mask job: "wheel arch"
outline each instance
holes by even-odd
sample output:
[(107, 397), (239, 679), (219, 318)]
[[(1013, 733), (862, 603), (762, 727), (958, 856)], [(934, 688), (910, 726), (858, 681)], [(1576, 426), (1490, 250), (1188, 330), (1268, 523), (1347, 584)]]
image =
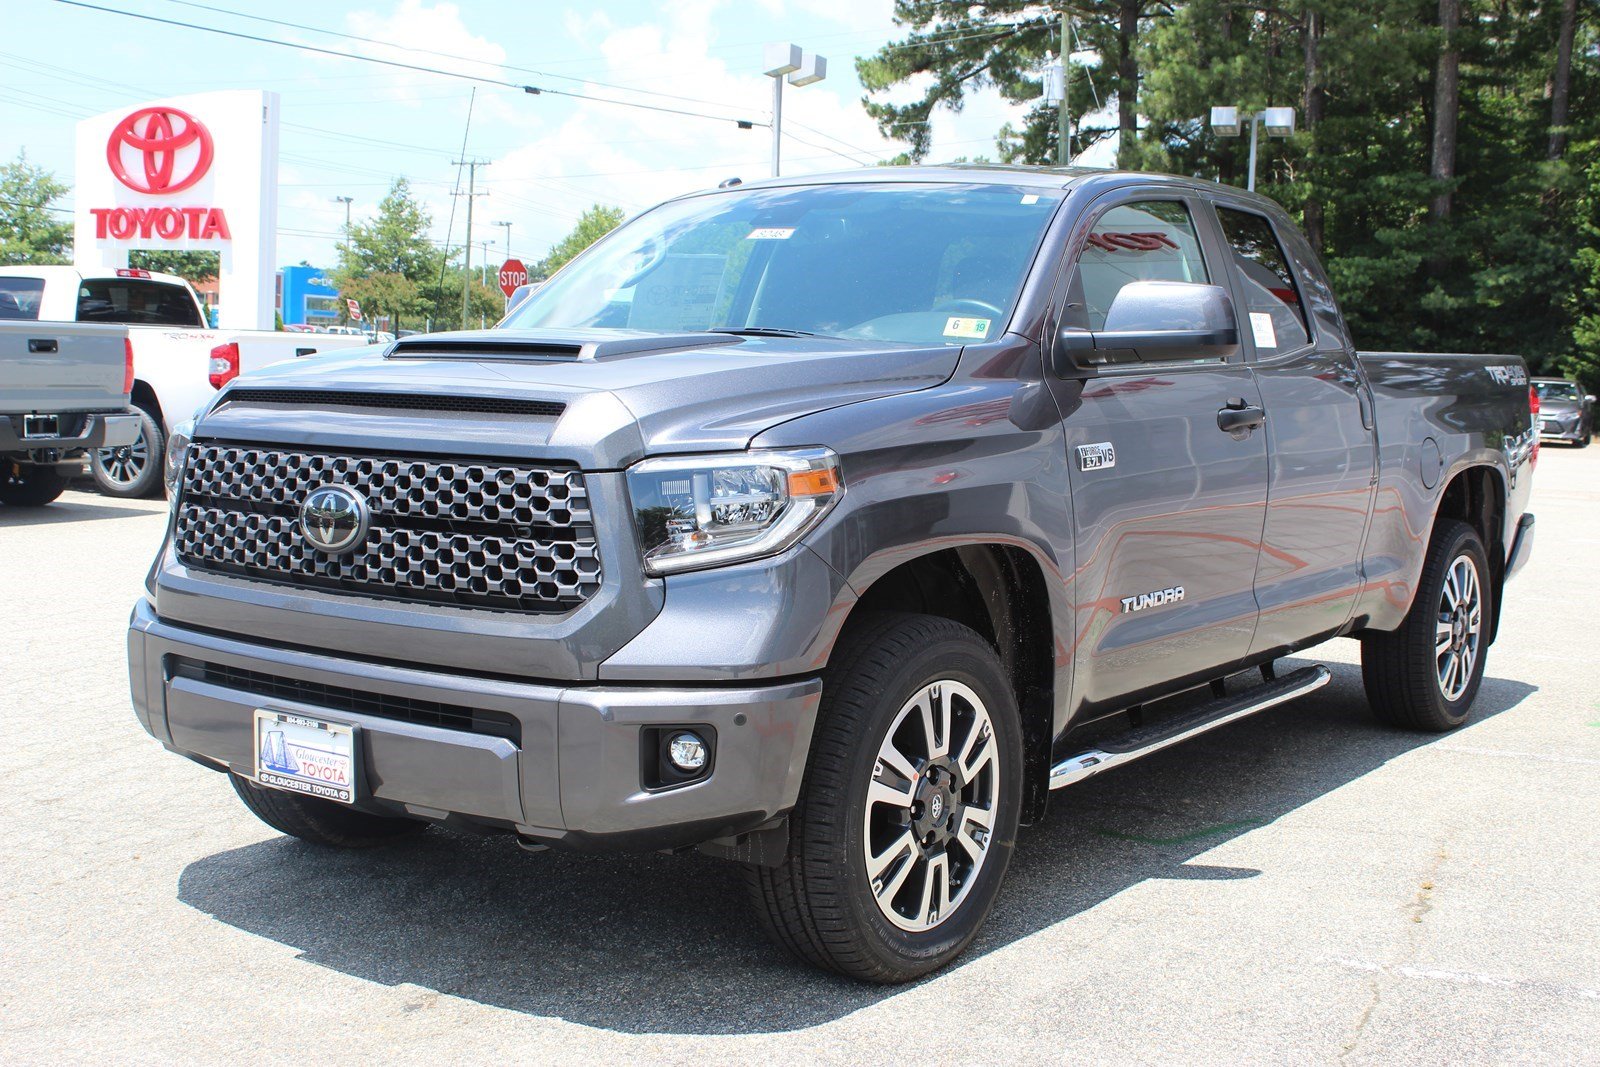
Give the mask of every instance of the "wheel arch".
[(1489, 561), (1492, 607), (1489, 642), (1495, 641), (1499, 622), (1507, 548), (1504, 537), (1508, 490), (1504, 474), (1497, 466), (1485, 463), (1466, 466), (1454, 473), (1440, 494), (1433, 516), (1433, 528), (1443, 519), (1454, 519), (1466, 523), (1477, 532), (1484, 546)]
[(143, 378), (135, 380), (130, 396), (130, 404), (148, 411), (162, 427), (165, 432), (167, 428), (167, 423), (157, 395), (153, 387)]
[(972, 628), (994, 648), (1011, 683), (1020, 714), (1025, 751), (1022, 821), (1032, 824), (1042, 817), (1046, 808), (1055, 701), (1055, 638), (1045, 568), (1030, 551), (1017, 545), (990, 541), (976, 541), (953, 546), (935, 547), (897, 563), (862, 590), (841, 627), (840, 640), (846, 636), (852, 624), (874, 613), (889, 611), (909, 612), (947, 618)]

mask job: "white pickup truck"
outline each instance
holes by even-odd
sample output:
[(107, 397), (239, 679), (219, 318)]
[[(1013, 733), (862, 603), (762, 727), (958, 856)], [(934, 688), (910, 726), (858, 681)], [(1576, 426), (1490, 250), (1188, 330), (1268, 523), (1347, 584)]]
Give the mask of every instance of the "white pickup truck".
[(218, 389), (239, 374), (287, 359), (367, 344), (363, 336), (210, 329), (199, 297), (185, 280), (176, 276), (131, 268), (88, 275), (71, 266), (0, 266), (0, 320), (39, 320), (126, 325), (135, 360), (131, 407), (140, 418), (139, 434), (131, 444), (97, 448), (90, 455), (90, 470), (100, 490), (115, 497), (152, 496), (162, 490), (161, 470), (166, 438), (171, 426), (186, 419)]

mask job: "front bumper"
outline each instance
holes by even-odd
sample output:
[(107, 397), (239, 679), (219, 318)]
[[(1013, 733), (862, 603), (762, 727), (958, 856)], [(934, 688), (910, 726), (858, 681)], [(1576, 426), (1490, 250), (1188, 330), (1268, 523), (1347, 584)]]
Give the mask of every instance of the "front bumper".
[(23, 437), (21, 415), (0, 416), (0, 454), (29, 453), (30, 458), (53, 452), (59, 458), (78, 451), (112, 447), (130, 446), (138, 439), (139, 419), (136, 414), (63, 413), (56, 416), (63, 431), (60, 435), (45, 437)]
[[(644, 850), (692, 845), (757, 828), (792, 808), (798, 794), (822, 686), (816, 677), (761, 686), (551, 685), (436, 672), (240, 641), (165, 623), (143, 599), (134, 608), (129, 631), (130, 682), (135, 709), (146, 730), (170, 749), (219, 770), (253, 774), (253, 709), (260, 707), (302, 712), (361, 726), (367, 795), (359, 805), (368, 811), (509, 828), (534, 841), (578, 848)], [(710, 776), (691, 784), (653, 791), (644, 785), (643, 734), (648, 727), (712, 726), (717, 742)], [(478, 720), (494, 720), (487, 733)]]
[(1563, 441), (1575, 443), (1589, 436), (1589, 429), (1584, 423), (1583, 417), (1576, 415), (1557, 419), (1540, 419), (1539, 440)]

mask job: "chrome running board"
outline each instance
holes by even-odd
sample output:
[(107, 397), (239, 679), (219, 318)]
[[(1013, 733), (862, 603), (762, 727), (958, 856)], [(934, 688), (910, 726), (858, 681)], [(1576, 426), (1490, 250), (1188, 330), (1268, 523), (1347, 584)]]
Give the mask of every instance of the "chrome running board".
[(1331, 680), (1331, 670), (1319, 664), (1298, 670), (1235, 696), (1212, 701), (1187, 713), (1131, 731), (1105, 742), (1099, 747), (1065, 759), (1052, 768), (1049, 785), (1052, 790), (1074, 784), (1113, 767), (1127, 763), (1215, 728), (1297, 698), (1322, 687)]

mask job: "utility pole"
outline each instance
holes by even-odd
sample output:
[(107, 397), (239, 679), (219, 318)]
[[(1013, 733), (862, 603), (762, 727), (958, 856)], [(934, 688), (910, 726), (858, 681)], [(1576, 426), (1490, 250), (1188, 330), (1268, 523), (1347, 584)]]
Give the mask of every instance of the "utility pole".
[(353, 197), (340, 195), (333, 198), (335, 202), (344, 204), (346, 216), (344, 229), (346, 254), (349, 255), (350, 249), (351, 221), (351, 206), (353, 201)]
[(461, 159), (455, 164), (459, 167), (467, 167), (469, 171), (469, 188), (465, 194), (455, 193), (467, 196), (466, 217), (466, 237), (463, 248), (465, 254), (462, 305), (462, 329), (469, 328), (468, 320), (470, 289), (470, 278), (473, 214), (473, 200), (479, 196), (488, 196), (487, 192), (478, 193), (475, 189), (475, 176), (477, 167), (489, 165), (489, 161)]
[(1061, 17), (1061, 35), (1060, 58), (1062, 70), (1062, 99), (1058, 109), (1058, 131), (1057, 164), (1062, 167), (1068, 165), (1071, 159), (1070, 148), (1070, 116), (1071, 20), (1070, 13), (1064, 11)]

